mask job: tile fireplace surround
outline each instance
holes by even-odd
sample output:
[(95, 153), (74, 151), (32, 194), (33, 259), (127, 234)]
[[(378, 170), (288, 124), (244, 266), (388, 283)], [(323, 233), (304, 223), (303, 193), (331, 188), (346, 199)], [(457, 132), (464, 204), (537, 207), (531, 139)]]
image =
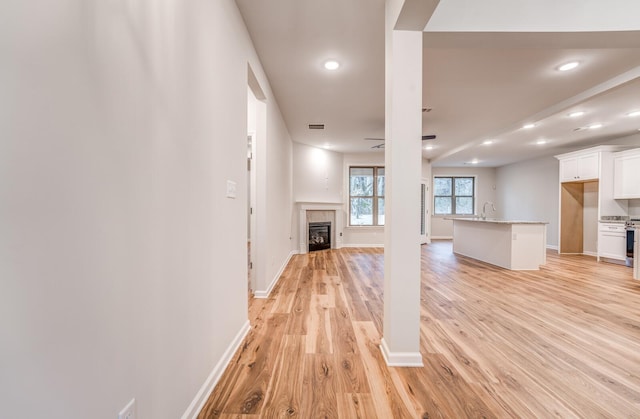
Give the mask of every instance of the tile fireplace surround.
[(340, 203), (324, 203), (298, 202), (299, 210), (299, 227), (298, 231), (299, 243), (299, 253), (304, 254), (308, 253), (308, 222), (317, 222), (328, 221), (332, 222), (332, 236), (331, 238), (332, 248), (336, 249), (342, 247), (342, 238), (341, 234), (343, 230), (343, 205)]

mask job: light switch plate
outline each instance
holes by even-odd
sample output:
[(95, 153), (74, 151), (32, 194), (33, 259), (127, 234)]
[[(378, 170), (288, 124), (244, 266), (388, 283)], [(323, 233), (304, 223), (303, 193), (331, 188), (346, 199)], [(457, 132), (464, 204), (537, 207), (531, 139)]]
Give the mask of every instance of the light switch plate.
[(121, 410), (118, 416), (118, 419), (135, 419), (137, 418), (136, 413), (136, 402), (134, 397), (122, 410)]
[(226, 197), (234, 199), (236, 198), (237, 190), (236, 186), (237, 186), (236, 182), (229, 180), (227, 180), (227, 186)]

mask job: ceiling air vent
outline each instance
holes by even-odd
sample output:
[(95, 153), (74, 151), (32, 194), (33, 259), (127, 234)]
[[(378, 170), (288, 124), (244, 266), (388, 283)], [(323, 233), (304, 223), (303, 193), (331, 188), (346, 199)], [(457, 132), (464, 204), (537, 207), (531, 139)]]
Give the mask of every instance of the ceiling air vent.
[(309, 124), (308, 127), (311, 130), (323, 130), (325, 129), (325, 125), (323, 124)]

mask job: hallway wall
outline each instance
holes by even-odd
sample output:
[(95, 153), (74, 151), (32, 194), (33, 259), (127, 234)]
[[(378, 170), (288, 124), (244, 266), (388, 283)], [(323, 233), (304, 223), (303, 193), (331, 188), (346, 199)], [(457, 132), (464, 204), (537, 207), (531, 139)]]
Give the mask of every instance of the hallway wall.
[[(251, 64), (267, 97), (269, 144), (267, 154), (267, 214), (286, 214), (266, 231), (273, 243), (265, 257), (275, 273), (291, 250), (288, 228), (291, 208), (291, 141), (234, 1), (145, 1), (62, 0), (47, 2), (5, 0), (0, 5), (0, 307), (0, 416), (10, 418), (80, 418), (113, 419), (131, 398), (136, 397), (138, 418), (174, 419), (182, 416), (233, 344), (247, 325), (246, 207), (247, 63)], [(227, 180), (237, 183), (237, 198), (227, 198)]]

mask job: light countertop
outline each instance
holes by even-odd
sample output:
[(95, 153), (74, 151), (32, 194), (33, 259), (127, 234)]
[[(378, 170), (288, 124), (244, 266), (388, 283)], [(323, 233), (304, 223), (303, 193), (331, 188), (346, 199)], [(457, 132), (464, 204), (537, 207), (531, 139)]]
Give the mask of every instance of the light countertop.
[(509, 220), (486, 218), (488, 219), (483, 219), (479, 217), (466, 217), (458, 218), (448, 217), (444, 219), (456, 221), (464, 221), (485, 223), (506, 224), (549, 224), (548, 222), (538, 221), (516, 220)]

